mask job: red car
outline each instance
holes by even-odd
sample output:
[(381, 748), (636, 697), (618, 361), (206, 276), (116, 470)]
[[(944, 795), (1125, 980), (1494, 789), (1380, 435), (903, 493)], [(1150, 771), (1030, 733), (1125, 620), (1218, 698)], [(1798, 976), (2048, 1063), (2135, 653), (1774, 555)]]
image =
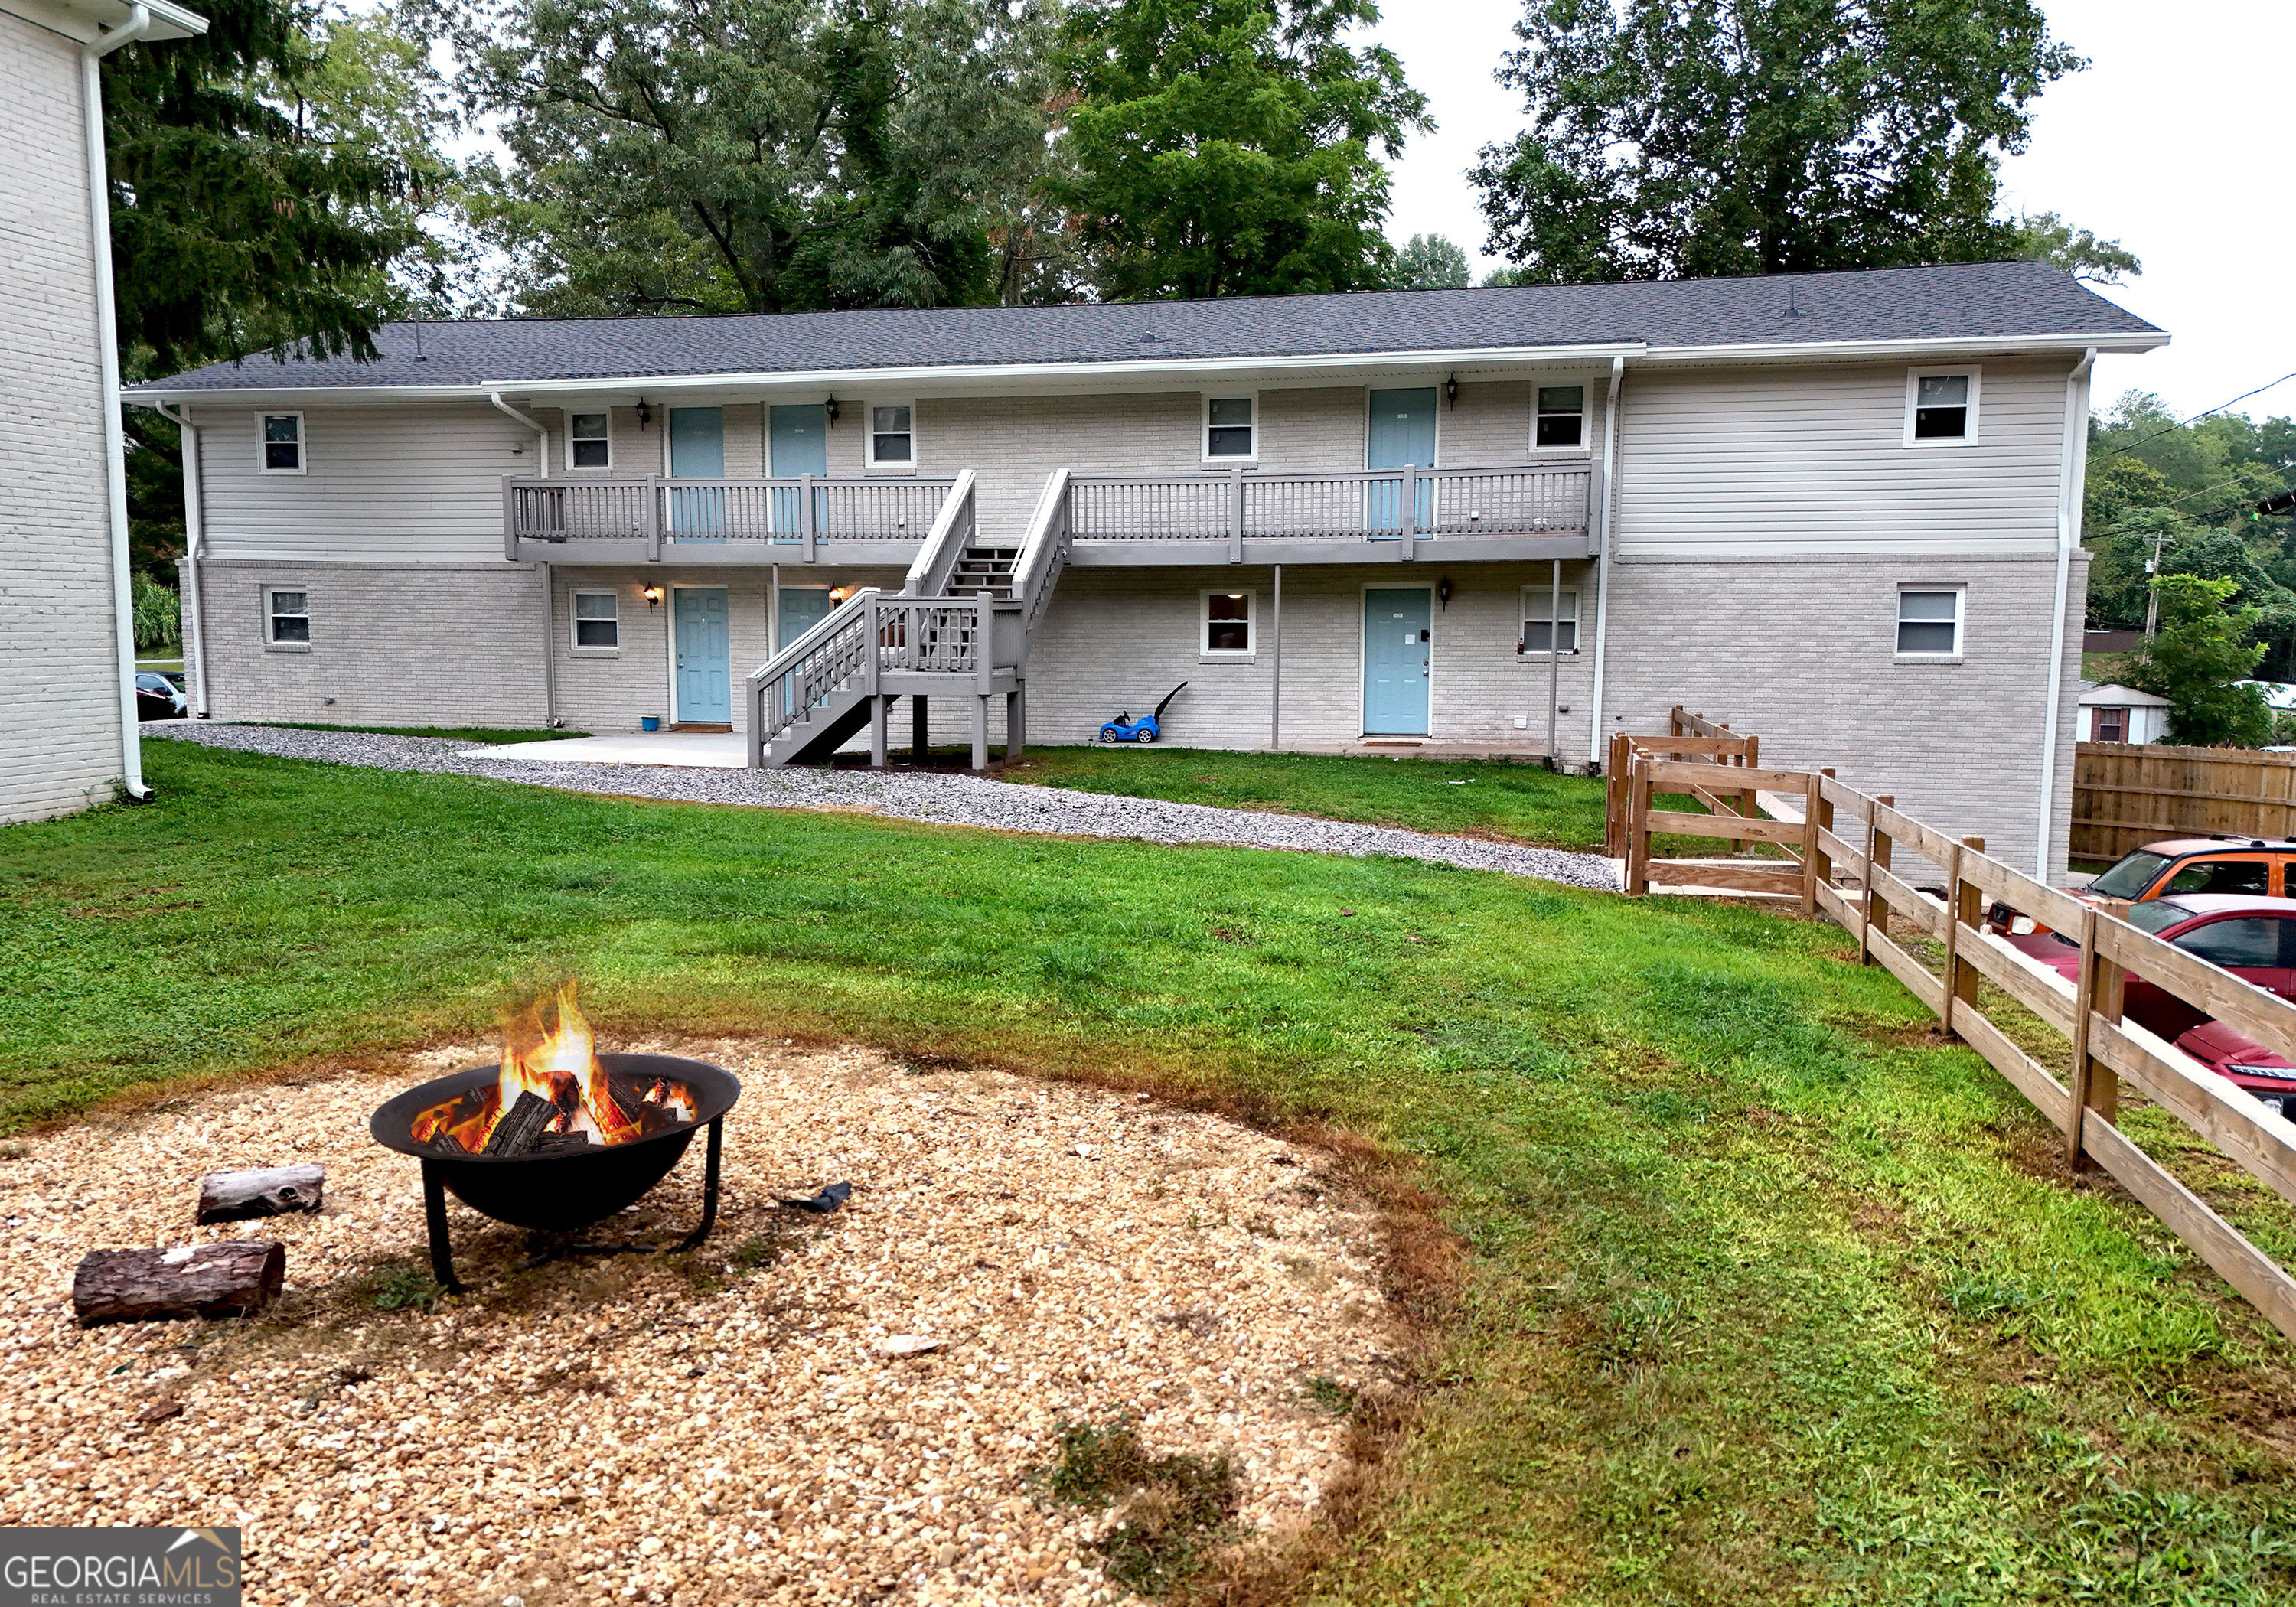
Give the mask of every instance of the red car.
[[(2152, 898), (2131, 906), (2126, 918), (2130, 923), (2277, 996), (2296, 1001), (2296, 899), (2216, 893), (2185, 893)], [(2170, 1042), (2210, 1021), (2210, 1016), (2180, 998), (2131, 973), (2125, 981), (2124, 1016)], [(2077, 943), (2058, 933), (2035, 933), (2005, 938), (2010, 946), (2049, 966), (2077, 986), (2079, 952)]]
[(2226, 1023), (2211, 1021), (2177, 1037), (2175, 1046), (2210, 1067), (2287, 1119), (2296, 1119), (2296, 1064), (2251, 1040)]

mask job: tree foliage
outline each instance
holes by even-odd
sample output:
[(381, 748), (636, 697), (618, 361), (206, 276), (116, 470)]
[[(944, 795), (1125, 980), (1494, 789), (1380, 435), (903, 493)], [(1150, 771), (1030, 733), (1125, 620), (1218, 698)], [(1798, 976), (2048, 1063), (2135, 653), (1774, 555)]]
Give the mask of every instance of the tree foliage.
[(2160, 629), (2122, 672), (2125, 684), (2170, 700), (2169, 741), (2193, 746), (2258, 746), (2268, 739), (2272, 727), (2271, 712), (2259, 688), (2244, 683), (2263, 656), (2264, 649), (2248, 639), (2260, 619), (2260, 610), (2232, 605), (2241, 588), (2237, 581), (2180, 574), (2160, 577)]
[(2016, 255), (2023, 259), (2047, 262), (2078, 280), (2102, 284), (2118, 284), (2123, 278), (2142, 276), (2142, 263), (2116, 241), (2099, 240), (2090, 230), (2075, 228), (2055, 213), (2044, 213), (2021, 217), (2014, 226), (2017, 239)]
[(1464, 288), (1471, 283), (1471, 265), (1464, 249), (1446, 236), (1439, 234), (1415, 234), (1398, 251), (1391, 286), (1398, 289)]
[(2033, 100), (2049, 82), (2085, 64), (2050, 36), (2038, 0), (1984, 0), (1956, 4), (1897, 0), (1529, 0), (1499, 79), (1523, 94), (1531, 126), (1509, 143), (1485, 147), (1474, 171), (1494, 249), (1543, 281), (1725, 275), (2008, 258), (2023, 247), (2017, 225), (1996, 217), (1997, 156), (2026, 147)]
[(1408, 132), (1429, 127), (1425, 97), (1409, 87), (1391, 51), (1348, 44), (1346, 32), (1378, 20), (1374, 0), (1076, 0), (1063, 28), (1058, 61), (1072, 94), (1064, 140), (1073, 173), (1054, 182), (1050, 193), (1076, 217), (1102, 293), (1111, 299), (1205, 297), (1383, 288), (1391, 278), (1394, 252), (1380, 231), (1389, 205), (1389, 176), (1374, 151), (1395, 157)]
[(480, 230), (512, 257), (512, 303), (527, 311), (563, 314), (750, 311), (992, 302), (1042, 264), (1025, 243), (1038, 229), (1022, 204), (1047, 162), (1038, 15), (990, 0), (434, 0), (440, 25), (453, 32), (471, 109), (496, 117), (515, 167), (482, 175), (472, 204)]

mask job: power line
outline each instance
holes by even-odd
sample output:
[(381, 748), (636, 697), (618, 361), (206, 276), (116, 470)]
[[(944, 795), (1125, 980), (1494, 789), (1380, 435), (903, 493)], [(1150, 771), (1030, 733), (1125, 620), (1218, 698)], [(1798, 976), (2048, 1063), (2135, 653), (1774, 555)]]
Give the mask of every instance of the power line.
[(2271, 389), (2296, 377), (2296, 373), (2291, 373), (2210, 409), (2098, 455), (2103, 458), (2122, 455), (2152, 440), (2221, 413), (2243, 401)]

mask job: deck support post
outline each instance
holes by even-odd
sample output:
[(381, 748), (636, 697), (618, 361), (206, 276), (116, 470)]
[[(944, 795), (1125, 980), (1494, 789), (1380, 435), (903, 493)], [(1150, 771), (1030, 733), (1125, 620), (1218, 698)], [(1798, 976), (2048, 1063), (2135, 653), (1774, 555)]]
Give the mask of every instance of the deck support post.
[(928, 734), (928, 697), (922, 693), (913, 693), (910, 698), (912, 720), (911, 762), (914, 767), (923, 767), (929, 753)]
[(988, 695), (976, 695), (972, 700), (972, 769), (977, 772), (986, 769), (988, 763), (988, 716), (989, 699)]
[(873, 693), (870, 696), (870, 764), (873, 768), (882, 770), (888, 768), (889, 752), (888, 715), (890, 698)]
[(1025, 685), (1017, 681), (1013, 690), (1006, 694), (1005, 723), (1006, 726), (1005, 757), (1008, 761), (1022, 758), (1025, 752)]

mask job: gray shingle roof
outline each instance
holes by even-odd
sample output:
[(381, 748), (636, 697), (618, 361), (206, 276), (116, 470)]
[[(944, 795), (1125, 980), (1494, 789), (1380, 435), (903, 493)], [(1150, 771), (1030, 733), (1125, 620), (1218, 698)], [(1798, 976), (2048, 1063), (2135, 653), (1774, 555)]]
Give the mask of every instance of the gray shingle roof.
[(2046, 264), (2006, 263), (1748, 278), (1318, 295), (1028, 307), (895, 309), (760, 316), (425, 322), (420, 328), (401, 323), (380, 332), (380, 361), (251, 359), (196, 370), (145, 388), (165, 389), (430, 386), (600, 378), (816, 372), (898, 367), (1302, 357), (1642, 342), (1654, 348), (2159, 332)]

